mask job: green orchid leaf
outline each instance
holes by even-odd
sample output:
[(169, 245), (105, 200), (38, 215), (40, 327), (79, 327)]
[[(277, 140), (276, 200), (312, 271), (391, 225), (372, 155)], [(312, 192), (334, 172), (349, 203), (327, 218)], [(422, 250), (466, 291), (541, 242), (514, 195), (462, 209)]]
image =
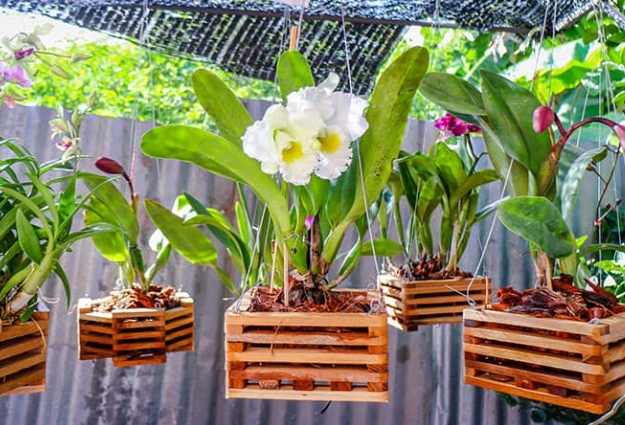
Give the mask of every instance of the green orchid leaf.
[(94, 197), (90, 202), (90, 206), (85, 209), (84, 218), (84, 223), (86, 227), (107, 225), (115, 227), (116, 231), (101, 234), (97, 232), (91, 235), (91, 240), (98, 251), (105, 259), (115, 262), (125, 262), (129, 260), (129, 254), (127, 242), (123, 233), (116, 222), (116, 218), (113, 212)]
[(192, 83), (194, 91), (201, 105), (214, 120), (221, 134), (225, 139), (238, 146), (241, 146), (241, 138), (245, 133), (246, 129), (253, 124), (253, 119), (245, 107), (228, 86), (218, 77), (210, 71), (203, 69), (197, 69), (192, 76)]
[(225, 217), (215, 210), (210, 210), (208, 214), (199, 215), (184, 222), (184, 226), (191, 226), (206, 225), (209, 230), (226, 249), (237, 267), (241, 271), (245, 271), (250, 262), (250, 254), (248, 246), (225, 218)]
[(503, 143), (492, 128), (490, 123), (485, 119), (480, 119), (480, 126), (482, 129), (483, 137), (489, 158), (502, 182), (508, 181), (506, 189), (513, 196), (525, 196), (533, 194), (538, 191), (534, 187), (530, 187), (529, 170), (523, 165), (513, 160), (505, 151), (503, 147)]
[(625, 245), (621, 244), (602, 243), (600, 244), (592, 244), (585, 247), (579, 249), (579, 255), (584, 255), (597, 252), (606, 251), (614, 251), (621, 252), (625, 253)]
[(562, 215), (566, 220), (572, 212), (579, 194), (581, 181), (590, 164), (598, 162), (604, 159), (607, 154), (607, 147), (601, 147), (590, 150), (583, 153), (578, 157), (568, 169), (566, 176), (559, 188), (560, 192), (558, 197), (561, 207)]
[(532, 92), (490, 71), (481, 70), (482, 82), (482, 93), (484, 105), (490, 122), (502, 145), (503, 150), (511, 157), (529, 169), (534, 175), (538, 174), (542, 164), (551, 152), (551, 141), (547, 132), (538, 134), (533, 130), (532, 119), (534, 110), (541, 105)]
[(327, 197), (330, 185), (330, 180), (322, 179), (315, 175), (312, 175), (309, 183), (305, 187), (311, 200), (311, 204), (310, 215), (317, 215), (327, 199)]
[[(96, 222), (95, 224), (87, 225), (78, 231), (71, 233), (61, 241), (59, 243), (59, 249), (66, 249), (76, 242), (83, 239), (90, 238), (101, 235), (103, 239), (114, 238), (114, 233), (118, 233), (121, 237), (121, 233), (118, 227), (109, 223), (103, 222)], [(116, 256), (112, 261), (119, 261)]]
[(60, 193), (59, 198), (59, 202), (58, 211), (61, 221), (65, 221), (69, 217), (73, 216), (76, 203), (76, 178), (71, 178), (68, 183), (64, 190)]
[(235, 202), (235, 215), (238, 231), (243, 243), (247, 246), (250, 246), (253, 242), (254, 235), (252, 230), (253, 226), (245, 209), (240, 202)]
[(161, 248), (157, 253), (157, 257), (155, 262), (148, 269), (145, 274), (145, 278), (148, 282), (152, 282), (158, 273), (165, 268), (171, 256), (172, 247), (168, 242), (166, 245), (161, 247)]
[(555, 205), (543, 197), (522, 196), (508, 199), (500, 203), (497, 209), (501, 221), (506, 228), (525, 239), (552, 258), (563, 258), (573, 254), (576, 248), (575, 238)]
[(53, 232), (48, 219), (39, 205), (28, 197), (17, 191), (8, 187), (0, 186), (0, 192), (16, 200), (21, 204), (19, 207), (20, 211), (24, 211), (28, 210), (34, 214), (39, 220), (41, 225), (47, 234), (48, 240), (53, 240), (54, 238)]
[(66, 310), (69, 310), (71, 303), (71, 289), (70, 285), (69, 280), (65, 271), (61, 265), (57, 262), (54, 268), (54, 273), (58, 276), (62, 283), (63, 288), (65, 293), (66, 303)]
[(217, 253), (211, 240), (200, 230), (191, 226), (185, 226), (182, 218), (178, 216), (154, 201), (147, 199), (143, 202), (147, 212), (154, 223), (167, 239), (173, 248), (186, 259), (192, 263), (197, 264), (209, 265), (215, 262), (217, 258)]
[(450, 199), (452, 193), (456, 191), (458, 187), (465, 179), (467, 175), (462, 160), (459, 155), (444, 143), (438, 143), (435, 144), (431, 150), (430, 155), (431, 160), (436, 169), (436, 173), (439, 177), (446, 195), (446, 199)]
[(498, 175), (496, 171), (488, 169), (489, 170), (482, 170), (475, 172), (467, 177), (462, 181), (451, 195), (449, 203), (451, 208), (455, 208), (466, 195), (475, 189), (481, 186), (498, 180)]
[(485, 115), (486, 113), (483, 103), (481, 93), (468, 82), (454, 75), (438, 72), (430, 72), (425, 75), (421, 84), (419, 91), (429, 100), (445, 109), (455, 115)]
[[(24, 215), (21, 210), (18, 210), (16, 216), (16, 226), (18, 239), (20, 247), (22, 248), (24, 252), (30, 259), (36, 263), (40, 263), (43, 259), (44, 255), (35, 229)], [(55, 242), (51, 241), (47, 242), (51, 244)]]
[(154, 128), (143, 135), (141, 146), (142, 150), (146, 155), (154, 157), (176, 159), (195, 164), (208, 171), (239, 182), (247, 184), (267, 207), (277, 227), (276, 231), (278, 239), (291, 232), (291, 226), (287, 202), (274, 180), (268, 175), (262, 172), (259, 162), (249, 157), (238, 147), (220, 137), (208, 132), (188, 126), (176, 125), (171, 125)]
[(356, 186), (358, 183), (358, 152), (354, 152), (354, 156), (351, 163), (348, 168), (338, 179), (334, 180), (329, 183), (328, 197), (324, 207), (326, 216), (330, 226), (335, 227), (347, 214), (351, 208), (355, 196)]
[(94, 175), (90, 175), (83, 178), (86, 186), (92, 193), (92, 198), (90, 202), (91, 208), (97, 211), (98, 214), (109, 223), (119, 226), (128, 240), (130, 245), (136, 245), (139, 237), (140, 229), (136, 214), (131, 205), (113, 183), (106, 177)]
[(386, 257), (390, 257), (404, 253), (404, 249), (403, 245), (393, 240), (388, 239), (377, 238), (372, 241), (363, 242), (362, 247), (361, 255), (365, 256), (369, 256), (374, 255), (374, 250), (376, 256)]
[(359, 238), (354, 244), (345, 257), (340, 267), (339, 272), (339, 276), (346, 276), (350, 274), (355, 268), (358, 262), (362, 255), (363, 244)]
[(42, 182), (36, 175), (28, 174), (27, 175), (45, 202), (49, 213), (52, 219), (52, 226), (56, 231), (60, 224), (59, 213), (54, 198), (54, 196), (50, 189), (45, 185)]
[(309, 65), (303, 55), (296, 51), (286, 51), (279, 58), (277, 66), (277, 78), (283, 102), (286, 103), (287, 95), (305, 87), (314, 86), (315, 84), (312, 72)]

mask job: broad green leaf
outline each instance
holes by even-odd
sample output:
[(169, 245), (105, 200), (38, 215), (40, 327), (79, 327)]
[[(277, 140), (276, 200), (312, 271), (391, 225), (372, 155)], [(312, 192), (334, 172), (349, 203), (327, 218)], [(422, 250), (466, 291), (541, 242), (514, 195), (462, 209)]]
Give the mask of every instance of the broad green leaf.
[(94, 245), (100, 254), (109, 261), (118, 262), (125, 262), (129, 260), (128, 245), (123, 233), (115, 222), (115, 218), (109, 210), (103, 206), (98, 205), (102, 203), (95, 198), (91, 200), (91, 205), (96, 204), (94, 210), (90, 207), (85, 210), (84, 217), (84, 223), (87, 229), (93, 226), (112, 225), (117, 228), (117, 231), (105, 233), (101, 233), (97, 232), (91, 235), (91, 239)]
[(589, 165), (593, 162), (601, 161), (607, 154), (607, 147), (601, 147), (584, 152), (579, 156), (569, 168), (565, 178), (560, 187), (559, 201), (561, 206), (562, 216), (566, 219), (570, 216), (579, 194), (581, 181)]
[(547, 132), (536, 134), (532, 126), (532, 118), (534, 110), (541, 105), (534, 95), (528, 90), (492, 72), (481, 70), (482, 82), (482, 93), (484, 105), (491, 124), (500, 141), (505, 152), (514, 159), (529, 169), (536, 176), (542, 164), (551, 151), (551, 141)]
[[(90, 203), (92, 208), (97, 211), (99, 215), (110, 223), (118, 225), (128, 239), (130, 245), (136, 245), (139, 237), (140, 229), (136, 214), (129, 202), (113, 183), (109, 181), (106, 177), (94, 175), (89, 175), (83, 179), (86, 185), (93, 195), (92, 201)], [(96, 198), (98, 202), (93, 202)]]
[(444, 143), (436, 143), (433, 147), (430, 157), (436, 169), (438, 175), (442, 183), (446, 194), (446, 198), (449, 199), (451, 195), (465, 179), (467, 174), (464, 168), (464, 165), (459, 155)]
[(359, 177), (358, 164), (358, 152), (354, 152), (352, 162), (344, 173), (337, 179), (330, 182), (327, 200), (324, 207), (329, 224), (333, 227), (337, 225), (347, 214), (352, 207), (358, 181)]
[(430, 72), (425, 75), (421, 84), (419, 91), (429, 100), (435, 103), (455, 115), (459, 114), (474, 115), (486, 115), (480, 91), (468, 82), (454, 75), (438, 72)]
[(470, 192), (478, 187), (492, 182), (498, 180), (498, 175), (495, 170), (489, 170), (481, 170), (473, 173), (464, 179), (451, 195), (449, 203), (452, 209)]
[(390, 257), (404, 253), (404, 247), (399, 243), (393, 240), (376, 238), (377, 239), (373, 239), (373, 248), (371, 241), (367, 241), (362, 243), (362, 248), (361, 255), (366, 256), (373, 255), (373, 250), (375, 250), (375, 255), (377, 256)]
[(208, 171), (236, 181), (247, 184), (267, 207), (277, 226), (276, 230), (278, 238), (290, 233), (291, 227), (287, 202), (273, 179), (261, 171), (259, 162), (249, 157), (238, 147), (224, 139), (211, 133), (188, 126), (176, 125), (169, 125), (155, 128), (143, 135), (141, 144), (142, 150), (146, 155), (159, 158), (177, 159), (195, 164)]
[(508, 199), (500, 203), (497, 209), (500, 219), (504, 226), (514, 233), (524, 238), (552, 258), (564, 258), (575, 252), (575, 238), (553, 203), (543, 197), (522, 196)]
[(203, 69), (197, 69), (192, 76), (192, 83), (194, 91), (201, 105), (214, 120), (221, 134), (225, 139), (238, 146), (241, 146), (241, 138), (249, 126), (253, 124), (253, 119), (245, 107), (228, 86), (218, 77), (210, 71)]
[(289, 94), (305, 87), (314, 86), (315, 82), (310, 67), (302, 54), (296, 51), (286, 51), (279, 58), (277, 66), (277, 78), (283, 102), (286, 103), (286, 99)]
[(231, 226), (224, 217), (215, 210), (210, 210), (209, 214), (199, 215), (184, 222), (184, 226), (191, 226), (206, 225), (209, 230), (226, 249), (230, 254), (237, 267), (241, 271), (245, 271), (250, 261), (250, 255), (248, 245), (243, 241), (239, 235)]
[(504, 150), (503, 143), (487, 121), (481, 119), (480, 121), (483, 132), (483, 137), (489, 158), (502, 182), (508, 182), (506, 188), (511, 196), (526, 196), (536, 193), (536, 189), (530, 186), (529, 171), (525, 166), (512, 159)]
[(366, 113), (366, 118), (369, 124), (368, 129), (359, 142), (359, 149), (362, 167), (361, 179), (363, 184), (356, 184), (356, 193), (353, 205), (345, 220), (352, 222), (363, 214), (368, 205), (376, 199), (385, 185), (392, 168), (392, 161), (398, 156), (413, 99), (421, 81), (427, 70), (428, 62), (428, 51), (420, 47), (414, 47), (404, 53), (390, 65), (381, 75), (371, 96), (370, 105)]
[[(34, 228), (24, 215), (21, 210), (18, 210), (16, 216), (16, 227), (19, 244), (27, 256), (33, 261), (37, 263), (41, 262), (44, 256), (38, 237)], [(53, 244), (53, 241), (48, 241), (48, 243)]]
[(158, 229), (162, 231), (164, 235), (169, 241), (172, 247), (187, 260), (195, 264), (209, 265), (217, 260), (217, 253), (212, 242), (203, 232), (196, 228), (191, 226), (185, 226), (182, 219), (170, 211), (166, 208), (151, 200), (146, 199), (144, 203), (148, 214)]

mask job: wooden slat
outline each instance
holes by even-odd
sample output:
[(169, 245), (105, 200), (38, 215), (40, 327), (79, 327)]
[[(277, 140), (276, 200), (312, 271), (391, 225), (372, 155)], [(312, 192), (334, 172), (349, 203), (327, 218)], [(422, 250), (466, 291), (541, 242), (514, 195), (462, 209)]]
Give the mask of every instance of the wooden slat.
[(20, 371), (25, 370), (46, 362), (46, 352), (44, 352), (32, 354), (32, 353), (14, 357), (4, 361), (0, 362), (0, 380), (7, 379), (11, 379), (10, 375), (14, 374)]
[(488, 310), (466, 309), (464, 312), (464, 319), (472, 320), (482, 322), (494, 322), (507, 325), (533, 328), (538, 329), (572, 333), (588, 336), (594, 341), (600, 342), (602, 335), (609, 333), (609, 326), (602, 321), (600, 324), (594, 325), (583, 322), (545, 318), (537, 318), (533, 316)]
[(537, 347), (547, 349), (561, 350), (572, 353), (595, 356), (601, 355), (601, 346), (594, 344), (584, 344), (578, 340), (561, 338), (554, 336), (536, 334), (532, 334), (512, 329), (504, 329), (480, 327), (473, 328), (469, 327), (464, 327), (464, 335), (500, 342), (515, 344), (521, 344), (532, 347)]
[(365, 351), (342, 350), (340, 349), (319, 349), (291, 348), (251, 347), (240, 353), (236, 353), (227, 352), (226, 360), (237, 362), (265, 362), (282, 363), (286, 362), (332, 364), (368, 364), (383, 363), (387, 362), (388, 354), (370, 354)]
[(258, 385), (248, 385), (243, 389), (226, 388), (226, 398), (260, 399), (277, 400), (283, 400), (334, 401), (367, 402), (388, 402), (389, 397), (388, 391), (382, 392), (369, 392), (366, 387), (354, 387), (349, 391), (332, 391), (330, 386), (318, 386), (312, 391), (299, 391), (293, 390), (292, 386), (286, 386), (282, 387), (278, 390), (264, 390), (259, 388)]
[(261, 344), (288, 344), (311, 345), (324, 345), (357, 346), (378, 345), (385, 344), (387, 339), (383, 337), (369, 337), (367, 333), (361, 332), (334, 333), (325, 331), (317, 331), (308, 335), (302, 335), (302, 332), (294, 331), (290, 331), (260, 330), (251, 330), (241, 334), (227, 334), (225, 339), (229, 342), (243, 342)]
[(37, 337), (31, 337), (23, 339), (16, 339), (9, 344), (4, 346), (0, 351), (0, 360), (4, 360), (12, 357), (17, 356), (32, 350), (42, 350), (44, 345), (44, 341), (42, 335)]
[(40, 389), (45, 389), (44, 385), (45, 383), (45, 373), (46, 375), (45, 365), (40, 365), (13, 375), (9, 379), (0, 381), (0, 395), (7, 395), (7, 393), (16, 394), (21, 394), (23, 388), (32, 385), (36, 386)]
[(508, 377), (512, 379), (519, 378), (534, 382), (559, 386), (573, 390), (591, 393), (599, 393), (603, 392), (601, 385), (586, 383), (578, 379), (561, 374), (549, 373), (543, 373), (538, 369), (526, 369), (514, 368), (497, 364), (479, 361), (465, 360), (465, 367), (475, 369), (477, 375), (481, 375), (485, 372)]
[(248, 379), (252, 380), (273, 379), (287, 380), (291, 381), (296, 380), (307, 380), (327, 382), (333, 381), (354, 382), (388, 382), (388, 372), (371, 372), (367, 370), (365, 366), (357, 367), (327, 367), (311, 366), (289, 365), (265, 365), (261, 366), (248, 366), (244, 369), (240, 370), (230, 370), (230, 377), (237, 379)]
[(609, 410), (610, 404), (606, 402), (605, 404), (599, 405), (587, 402), (578, 398), (569, 397), (569, 398), (554, 395), (544, 391), (531, 390), (515, 386), (514, 384), (504, 383), (481, 377), (470, 377), (465, 375), (464, 379), (464, 383), (478, 386), (500, 392), (544, 402), (574, 409), (587, 411), (592, 413), (601, 414)]
[(584, 363), (580, 360), (574, 360), (562, 355), (550, 354), (546, 354), (533, 350), (518, 348), (494, 346), (493, 344), (487, 344), (483, 345), (463, 343), (465, 353), (470, 353), (483, 355), (530, 364), (535, 364), (548, 367), (564, 369), (571, 371), (596, 375), (601, 375), (605, 373), (603, 366)]

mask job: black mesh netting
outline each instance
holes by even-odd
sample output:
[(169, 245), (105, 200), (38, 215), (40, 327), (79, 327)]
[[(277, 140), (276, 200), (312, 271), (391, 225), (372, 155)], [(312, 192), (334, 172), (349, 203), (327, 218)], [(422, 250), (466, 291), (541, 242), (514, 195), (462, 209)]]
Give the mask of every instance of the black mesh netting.
[[(30, 1), (0, 0), (0, 6), (24, 12), (36, 12), (76, 25), (138, 40), (142, 38), (155, 49), (179, 56), (189, 56), (215, 64), (228, 71), (245, 76), (273, 80), (276, 58), (284, 48), (289, 19), (297, 20), (299, 10), (271, 0), (204, 0), (104, 1), (100, 0)], [(346, 62), (341, 15), (346, 19), (346, 31), (354, 91), (361, 94), (368, 93), (373, 86), (375, 74), (379, 66), (400, 39), (407, 25), (432, 23), (451, 24), (480, 30), (497, 29), (525, 33), (540, 27), (546, 22), (546, 31), (560, 30), (571, 24), (591, 7), (592, 2), (588, 0), (473, 0), (404, 1), (390, 0), (312, 0), (305, 12), (299, 49), (309, 60), (318, 80), (325, 78), (331, 70), (342, 75), (342, 82), (346, 81)]]

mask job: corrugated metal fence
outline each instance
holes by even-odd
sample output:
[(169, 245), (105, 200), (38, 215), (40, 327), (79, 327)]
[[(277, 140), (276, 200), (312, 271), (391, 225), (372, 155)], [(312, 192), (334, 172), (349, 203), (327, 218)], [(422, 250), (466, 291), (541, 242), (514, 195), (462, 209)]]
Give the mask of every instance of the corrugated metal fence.
[[(223, 313), (231, 301), (212, 270), (192, 266), (177, 257), (164, 272), (164, 279), (191, 293), (196, 303), (196, 348), (194, 352), (169, 354), (167, 364), (115, 369), (109, 360), (77, 361), (76, 312), (64, 310), (63, 301), (50, 305), (52, 312), (49, 338), (47, 388), (45, 393), (0, 398), (0, 423), (14, 425), (102, 425), (121, 424), (206, 425), (210, 424), (361, 425), (525, 425), (531, 423), (527, 413), (509, 408), (496, 393), (462, 384), (461, 344), (462, 330), (460, 325), (421, 327), (418, 332), (405, 333), (390, 329), (390, 402), (386, 404), (354, 403), (333, 403), (325, 413), (320, 413), (326, 403), (246, 400), (225, 400), (224, 394)], [(135, 180), (139, 193), (170, 205), (178, 193), (188, 191), (209, 205), (228, 210), (235, 193), (233, 185), (193, 167), (172, 161), (154, 161), (139, 154), (136, 163)], [(127, 163), (141, 136), (151, 125), (127, 120), (88, 117), (82, 132), (84, 154), (109, 156)], [(493, 278), (495, 288), (502, 285), (529, 286), (533, 273), (531, 258), (522, 254), (527, 248), (523, 242), (502, 230), (497, 222), (485, 255), (484, 271)], [(20, 138), (40, 160), (50, 159), (60, 155), (50, 140), (47, 122), (55, 116), (49, 109), (20, 107), (10, 110), (5, 107), (0, 110), (0, 136)], [(100, 296), (110, 289), (117, 273), (116, 266), (101, 259), (87, 240), (62, 259), (73, 285), (73, 302), (83, 295)], [(480, 224), (464, 260), (465, 269), (475, 269), (492, 222), (492, 217)], [(405, 138), (408, 151), (430, 142), (434, 133), (430, 125), (412, 122)], [(354, 287), (364, 287), (375, 280), (375, 268), (372, 261), (365, 260), (351, 279)], [(579, 208), (575, 223), (592, 223), (592, 209)], [(45, 288), (44, 295), (51, 298), (63, 296), (58, 282)], [(596, 199), (594, 184), (590, 182), (582, 199)], [(222, 252), (220, 263), (229, 270), (234, 270)], [(492, 188), (489, 196), (492, 201), (500, 196), (500, 189)]]

